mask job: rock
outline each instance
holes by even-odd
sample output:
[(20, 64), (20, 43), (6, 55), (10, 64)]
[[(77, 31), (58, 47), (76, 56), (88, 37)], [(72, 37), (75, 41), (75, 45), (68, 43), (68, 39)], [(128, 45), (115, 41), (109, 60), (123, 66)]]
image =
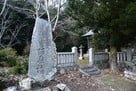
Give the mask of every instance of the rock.
[(36, 21), (35, 26), (33, 32), (32, 38), (32, 42), (30, 50), (29, 61), (29, 65), (28, 76), (36, 81), (41, 82), (45, 81), (46, 80), (50, 80), (55, 79), (53, 78), (55, 73), (56, 73), (56, 69), (54, 68), (56, 64), (57, 60), (56, 53), (56, 47), (52, 37), (52, 31), (50, 22), (47, 21), (43, 19), (37, 18)]
[(65, 91), (72, 91), (66, 86), (64, 90)]
[(60, 68), (60, 74), (64, 74), (65, 73), (65, 69), (64, 68)]
[(15, 86), (11, 86), (13, 87), (7, 87), (9, 88), (2, 90), (5, 91), (17, 91), (17, 87)]
[(31, 89), (31, 81), (33, 81), (29, 78), (27, 78), (23, 79), (23, 80), (19, 82), (19, 86), (20, 86), (22, 90), (27, 90)]
[(56, 87), (62, 91), (65, 89), (66, 85), (67, 84), (59, 83), (61, 84), (57, 84)]
[(53, 91), (48, 87), (44, 88), (40, 90), (36, 90), (39, 91)]
[(17, 79), (14, 75), (15, 78), (11, 77), (0, 77), (0, 91), (2, 91), (2, 90), (7, 88), (8, 87), (12, 87), (17, 85), (18, 83), (18, 77)]
[(52, 91), (60, 91), (55, 85), (53, 88), (52, 86)]
[(74, 67), (74, 71), (77, 71), (78, 67), (76, 67), (78, 66)]
[(124, 71), (124, 76), (133, 80), (136, 80), (136, 73), (128, 71)]
[[(52, 91), (50, 87), (46, 87), (44, 88), (34, 88), (30, 90), (26, 90), (29, 91)], [(21, 91), (22, 91), (22, 90), (21, 89)]]
[[(65, 88), (61, 88), (61, 89), (56, 86), (49, 86), (51, 87), (39, 88), (33, 88), (35, 89), (28, 90), (26, 91), (72, 91), (66, 86)], [(62, 84), (61, 83), (61, 85), (62, 85)], [(64, 85), (64, 84), (63, 83), (63, 85)], [(62, 90), (62, 89), (63, 89), (64, 90)], [(22, 91), (22, 90), (21, 89), (21, 91)]]

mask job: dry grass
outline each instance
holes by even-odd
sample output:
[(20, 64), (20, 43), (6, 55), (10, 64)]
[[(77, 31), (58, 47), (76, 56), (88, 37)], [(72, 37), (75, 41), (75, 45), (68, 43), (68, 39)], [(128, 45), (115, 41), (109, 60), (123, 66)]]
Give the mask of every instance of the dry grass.
[(86, 66), (89, 65), (89, 59), (90, 58), (86, 57), (82, 60), (79, 59), (78, 62), (77, 62), (80, 67)]
[(106, 74), (102, 76), (103, 77), (97, 78), (103, 83), (105, 83), (103, 84), (109, 88), (109, 91), (136, 91), (136, 81), (130, 80), (120, 75)]

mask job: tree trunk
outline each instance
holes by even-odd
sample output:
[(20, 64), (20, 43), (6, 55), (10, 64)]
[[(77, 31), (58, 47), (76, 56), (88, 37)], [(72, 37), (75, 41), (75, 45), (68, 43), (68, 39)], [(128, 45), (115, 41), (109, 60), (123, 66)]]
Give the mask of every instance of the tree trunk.
[(118, 73), (119, 71), (117, 64), (117, 58), (116, 60), (117, 55), (116, 57), (117, 49), (118, 48), (111, 46), (110, 49), (109, 60), (110, 58), (110, 68), (112, 73)]

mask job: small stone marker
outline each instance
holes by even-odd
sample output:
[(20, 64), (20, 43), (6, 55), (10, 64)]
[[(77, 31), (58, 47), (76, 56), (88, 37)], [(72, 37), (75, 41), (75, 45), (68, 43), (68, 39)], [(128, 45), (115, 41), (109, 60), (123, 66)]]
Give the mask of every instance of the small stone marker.
[(18, 91), (16, 86), (11, 86), (13, 87), (7, 87), (9, 88), (2, 90), (5, 91)]
[(56, 54), (56, 47), (54, 42), (53, 41), (52, 35), (52, 31), (50, 22), (47, 21), (43, 19), (37, 18), (35, 24), (35, 26), (33, 32), (32, 38), (32, 42), (30, 50), (29, 61), (29, 67), (28, 76), (32, 79), (39, 82), (42, 82), (46, 80), (52, 80), (55, 73), (56, 73), (56, 69), (54, 67), (57, 61)]

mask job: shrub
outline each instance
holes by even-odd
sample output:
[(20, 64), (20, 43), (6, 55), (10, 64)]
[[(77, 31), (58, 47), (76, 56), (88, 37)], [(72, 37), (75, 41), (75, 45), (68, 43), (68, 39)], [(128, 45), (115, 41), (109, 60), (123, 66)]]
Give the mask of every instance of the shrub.
[(26, 74), (28, 70), (28, 57), (21, 57), (21, 56), (17, 58), (17, 62), (16, 66), (13, 67), (10, 71), (11, 74)]
[(16, 51), (14, 49), (10, 48), (3, 48), (5, 49), (1, 49), (0, 52), (0, 66), (5, 67), (11, 67), (16, 65), (17, 56), (16, 55)]
[[(14, 49), (10, 48), (6, 48), (4, 49), (0, 49), (0, 67), (8, 67), (9, 68), (10, 67), (11, 68), (9, 72), (11, 74), (26, 74), (28, 69), (28, 57), (26, 56), (17, 56), (16, 51)], [(4, 74), (4, 72), (1, 73)]]

